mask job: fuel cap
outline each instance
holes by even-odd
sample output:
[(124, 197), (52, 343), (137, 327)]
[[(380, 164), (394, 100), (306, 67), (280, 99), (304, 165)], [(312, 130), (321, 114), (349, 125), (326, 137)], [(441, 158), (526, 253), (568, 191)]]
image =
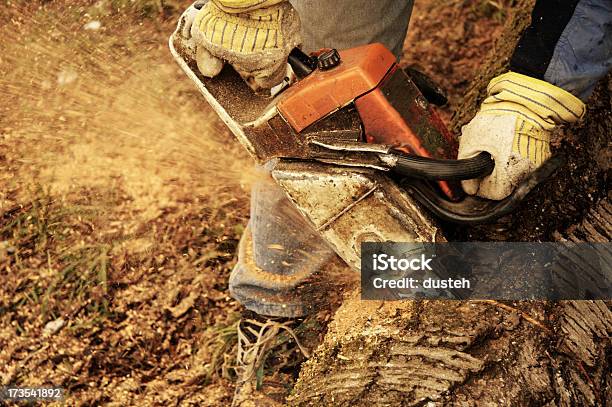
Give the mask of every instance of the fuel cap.
[(322, 53), (318, 57), (317, 65), (319, 69), (323, 71), (331, 69), (335, 67), (340, 64), (341, 60), (339, 53), (336, 49), (332, 49)]

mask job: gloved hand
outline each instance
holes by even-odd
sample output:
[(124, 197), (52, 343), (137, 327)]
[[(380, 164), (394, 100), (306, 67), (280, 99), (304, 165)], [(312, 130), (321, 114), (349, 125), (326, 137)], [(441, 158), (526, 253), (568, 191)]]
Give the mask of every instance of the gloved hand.
[(181, 32), (183, 38), (190, 34), (191, 40), (186, 41), (187, 48), (193, 43), (198, 68), (204, 76), (213, 77), (221, 71), (224, 61), (228, 61), (254, 90), (271, 88), (282, 81), (286, 72), (287, 57), (291, 50), (301, 43), (299, 16), (287, 0), (209, 0), (196, 12), (190, 9), (201, 7), (195, 4), (183, 14), (184, 23)]
[(196, 52), (197, 44), (191, 34), (191, 30), (196, 16), (204, 5), (205, 5), (207, 0), (196, 0), (192, 5), (183, 12), (180, 19), (178, 33), (181, 38), (182, 51), (187, 54), (194, 60), (196, 57)]
[(495, 168), (490, 175), (479, 180), (462, 181), (463, 188), (468, 194), (496, 200), (500, 200), (508, 196), (519, 183), (532, 171), (538, 167), (551, 155), (550, 148), (551, 131), (558, 125), (574, 122), (582, 118), (586, 110), (583, 102), (568, 92), (547, 82), (513, 72), (509, 72), (492, 79), (487, 88), (488, 96), (482, 104), (480, 110), (470, 122), (462, 128), (458, 158), (469, 158), (483, 151), (490, 153), (495, 161)]

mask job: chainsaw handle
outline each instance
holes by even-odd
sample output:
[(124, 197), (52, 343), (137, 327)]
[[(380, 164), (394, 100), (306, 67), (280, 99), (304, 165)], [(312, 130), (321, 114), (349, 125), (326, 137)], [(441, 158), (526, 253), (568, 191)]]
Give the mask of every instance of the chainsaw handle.
[(548, 178), (560, 167), (564, 164), (566, 158), (562, 155), (557, 155), (547, 160), (519, 184), (508, 197), (500, 201), (496, 201), (473, 196), (469, 196), (458, 202), (451, 202), (439, 196), (432, 187), (423, 181), (406, 179), (402, 185), (410, 194), (414, 198), (437, 217), (447, 221), (459, 224), (472, 225), (492, 222), (500, 217), (512, 213), (528, 194), (539, 184)]
[(481, 178), (490, 174), (493, 170), (495, 164), (490, 154), (486, 152), (482, 152), (472, 158), (454, 160), (438, 159), (420, 156), (408, 155), (397, 152), (393, 152), (389, 161), (392, 170), (398, 174), (406, 177), (430, 180), (444, 180), (451, 181)]
[(288, 62), (296, 76), (301, 79), (309, 75), (316, 67), (316, 57), (311, 57), (298, 48), (293, 48), (288, 57)]

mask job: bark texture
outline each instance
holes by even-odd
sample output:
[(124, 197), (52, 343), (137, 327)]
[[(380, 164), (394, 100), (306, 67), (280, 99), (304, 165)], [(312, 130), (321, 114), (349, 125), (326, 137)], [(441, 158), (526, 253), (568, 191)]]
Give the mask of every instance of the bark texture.
[(486, 96), (486, 86), (490, 80), (506, 71), (511, 57), (515, 47), (519, 40), (522, 33), (529, 24), (531, 20), (531, 11), (536, 0), (517, 0), (512, 11), (512, 15), (504, 29), (503, 33), (497, 41), (495, 46), (477, 75), (472, 81), (470, 86), (467, 91), (459, 108), (457, 108), (452, 118), (451, 129), (455, 134), (460, 134), (461, 130), (461, 126), (468, 122), (476, 113), (481, 102)]
[(323, 344), (304, 366), (290, 402), (294, 405), (382, 406), (389, 405), (418, 406), (426, 403), (474, 406), (481, 405), (604, 405), (609, 398), (609, 362), (612, 313), (603, 301), (564, 302), (557, 304), (526, 302), (513, 306), (487, 301), (368, 302), (365, 306), (355, 291), (338, 311)]

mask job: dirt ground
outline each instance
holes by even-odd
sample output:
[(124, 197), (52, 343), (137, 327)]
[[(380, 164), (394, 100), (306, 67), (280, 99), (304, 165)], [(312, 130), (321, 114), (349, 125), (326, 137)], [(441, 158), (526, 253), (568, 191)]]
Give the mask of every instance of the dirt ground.
[[(166, 41), (187, 2), (104, 1), (10, 2), (0, 11), (0, 93), (0, 278), (0, 383), (25, 386), (58, 385), (67, 389), (67, 405), (229, 405), (234, 391), (233, 350), (236, 340), (235, 326), (240, 316), (240, 305), (228, 296), (227, 279), (235, 260), (236, 246), (247, 219), (252, 163), (171, 59)], [(500, 32), (511, 2), (417, 0), (406, 43), (404, 63), (421, 67), (447, 90), (451, 102), (442, 112), (447, 122)], [(292, 354), (294, 363), (271, 361), (262, 373), (264, 387), (281, 401), (290, 391), (298, 374), (300, 358)], [(331, 315), (327, 310), (302, 323), (317, 334), (308, 345), (315, 346)]]

